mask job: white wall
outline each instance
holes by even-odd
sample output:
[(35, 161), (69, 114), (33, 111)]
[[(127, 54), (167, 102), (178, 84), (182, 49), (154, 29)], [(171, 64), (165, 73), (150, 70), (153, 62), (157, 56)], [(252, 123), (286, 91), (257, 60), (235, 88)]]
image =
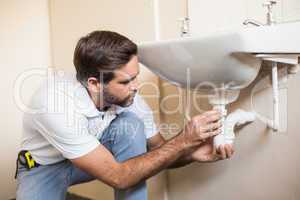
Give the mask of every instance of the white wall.
[[(298, 119), (300, 118), (300, 110), (298, 104), (300, 100), (300, 96), (297, 87), (300, 83), (300, 74), (289, 77), (287, 84), (288, 89), (287, 98), (287, 103), (280, 106), (286, 106), (288, 113), (286, 118), (288, 125), (288, 130), (276, 134), (266, 128), (266, 126), (258, 120), (242, 129), (238, 130), (238, 134), (235, 147), (236, 153), (232, 159), (215, 163), (201, 164), (196, 164), (180, 169), (168, 171), (168, 188), (170, 200), (193, 200), (197, 199), (214, 200), (222, 199), (225, 200), (237, 200), (241, 199), (250, 200), (263, 200), (267, 199), (278, 200), (293, 200), (300, 199), (300, 195), (299, 191), (300, 185), (299, 181), (300, 177), (298, 171), (300, 170), (299, 147), (300, 136)], [(192, 31), (197, 32), (198, 35), (211, 33), (221, 30), (241, 27), (244, 19), (251, 18), (264, 22), (265, 20), (265, 9), (260, 5), (265, 1), (261, 0), (236, 0), (222, 1), (190, 0), (192, 12)], [(300, 1), (285, 0), (280, 2), (275, 10), (277, 16), (277, 20), (281, 22), (285, 21), (300, 20), (299, 15)], [(255, 99), (257, 110), (263, 113), (267, 116), (272, 116), (272, 106), (271, 89), (269, 88), (262, 91)], [(239, 108), (250, 110), (250, 92), (254, 85), (253, 83), (250, 87), (242, 91), (238, 101), (229, 106), (230, 111)], [(183, 124), (182, 114), (178, 113), (171, 115), (160, 114), (162, 122)], [(163, 87), (163, 96), (178, 93), (174, 86)], [(172, 25), (165, 24), (165, 31), (164, 35), (172, 37), (175, 33)], [(201, 107), (206, 110), (211, 108), (204, 99), (198, 102)], [(167, 104), (168, 108), (176, 107), (178, 103), (175, 99), (171, 99)], [(179, 18), (183, 10), (171, 15)], [(167, 8), (161, 12), (168, 13)], [(199, 114), (193, 110), (192, 115)], [(265, 86), (270, 86), (268, 82)]]
[[(49, 31), (48, 4), (47, 0), (28, 0), (24, 1), (20, 0), (0, 0), (0, 67), (2, 71), (0, 89), (2, 92), (0, 103), (1, 107), (1, 143), (0, 148), (1, 156), (0, 175), (1, 179), (0, 186), (0, 199), (5, 200), (15, 196), (15, 183), (14, 178), (16, 158), (19, 145), (22, 128), (22, 113), (15, 104), (13, 96), (14, 83), (19, 74), (34, 67), (45, 67), (50, 64), (49, 43)], [(21, 95), (26, 103), (39, 79), (38, 77), (33, 77), (23, 82), (21, 90)]]

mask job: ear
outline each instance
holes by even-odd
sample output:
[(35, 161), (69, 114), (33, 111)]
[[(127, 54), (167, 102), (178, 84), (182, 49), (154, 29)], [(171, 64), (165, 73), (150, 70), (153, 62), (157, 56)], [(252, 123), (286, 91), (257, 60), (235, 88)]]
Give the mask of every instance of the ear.
[(90, 77), (89, 79), (88, 77), (87, 83), (87, 87), (90, 92), (94, 93), (98, 93), (103, 90), (101, 89), (103, 88), (101, 83), (94, 77)]

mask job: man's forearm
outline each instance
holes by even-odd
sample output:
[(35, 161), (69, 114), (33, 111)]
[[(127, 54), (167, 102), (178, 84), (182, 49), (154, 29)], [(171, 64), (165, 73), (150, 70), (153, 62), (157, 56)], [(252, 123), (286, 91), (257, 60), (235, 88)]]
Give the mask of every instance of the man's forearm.
[(126, 188), (136, 184), (141, 181), (146, 179), (156, 174), (162, 170), (172, 165), (181, 157), (184, 155), (187, 148), (181, 140), (180, 142), (180, 137), (175, 137), (164, 144), (160, 147), (154, 150), (140, 156), (130, 159), (126, 161), (121, 164), (121, 170), (122, 174), (120, 174), (123, 180), (119, 180), (125, 185), (120, 186), (123, 188)]
[[(182, 167), (192, 163), (193, 161), (191, 154), (195, 150), (192, 149), (185, 151), (185, 153), (179, 157), (178, 157), (176, 161), (175, 161), (170, 165), (166, 168), (171, 169), (173, 169)], [(151, 149), (150, 147), (150, 151), (154, 151), (152, 150), (159, 148), (168, 141), (163, 138), (161, 136), (157, 138), (156, 143), (158, 143), (158, 145), (154, 146)], [(181, 133), (183, 131), (182, 129)]]
[(189, 155), (191, 154), (185, 154), (180, 157), (174, 162), (170, 165), (169, 164), (168, 169), (173, 169), (183, 167), (190, 164), (194, 162), (191, 156)]
[[(186, 151), (184, 151), (186, 152), (175, 161), (170, 165), (169, 164), (168, 169), (173, 169), (182, 167), (192, 163), (194, 160), (192, 158), (192, 152), (196, 149), (191, 149)], [(154, 146), (150, 151), (154, 149), (156, 149), (160, 147), (168, 141), (163, 138), (164, 137), (158, 137), (156, 141), (157, 144), (158, 142), (158, 145)], [(181, 133), (183, 131), (182, 129)]]
[(194, 161), (192, 154), (193, 156), (193, 152), (194, 152), (200, 147), (198, 146), (194, 146), (193, 148), (189, 148), (186, 152), (185, 150), (185, 154), (184, 154), (180, 157), (167, 168), (169, 169), (173, 169), (185, 166), (194, 162), (195, 160)]
[[(156, 174), (162, 170), (172, 166), (172, 167), (184, 165), (192, 161), (184, 155), (188, 155), (190, 150), (197, 148), (207, 139), (211, 138), (220, 133), (220, 129), (216, 129), (221, 125), (216, 122), (220, 117), (219, 113), (218, 116), (215, 111), (211, 111), (202, 116), (197, 116), (187, 123), (186, 128), (179, 135), (165, 143), (158, 138), (157, 137), (148, 142), (148, 147), (156, 149), (142, 155), (135, 157), (123, 162), (117, 162), (113, 156), (103, 145), (99, 145), (96, 149), (83, 156), (71, 160), (74, 165), (87, 172), (102, 181), (113, 187), (120, 189), (128, 188)], [(194, 158), (194, 151), (192, 155)], [(161, 146), (158, 148), (155, 146)]]

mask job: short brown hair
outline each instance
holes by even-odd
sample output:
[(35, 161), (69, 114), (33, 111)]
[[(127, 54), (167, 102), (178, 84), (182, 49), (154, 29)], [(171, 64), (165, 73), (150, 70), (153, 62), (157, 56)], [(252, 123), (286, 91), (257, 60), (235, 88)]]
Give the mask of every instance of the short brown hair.
[[(76, 46), (73, 59), (73, 62), (77, 72), (76, 76), (77, 80), (85, 84), (89, 77), (94, 77), (103, 83), (107, 83), (114, 78), (113, 70), (117, 69), (123, 66), (129, 62), (132, 57), (137, 54), (137, 45), (126, 37), (115, 32), (107, 31), (94, 31), (83, 37), (79, 40)], [(102, 80), (100, 80), (100, 75), (101, 77)]]

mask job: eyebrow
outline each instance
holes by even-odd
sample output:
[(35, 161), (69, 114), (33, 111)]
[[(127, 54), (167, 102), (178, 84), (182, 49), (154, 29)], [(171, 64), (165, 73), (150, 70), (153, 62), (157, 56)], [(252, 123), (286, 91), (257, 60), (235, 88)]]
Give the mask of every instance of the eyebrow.
[(138, 71), (138, 73), (134, 76), (128, 79), (124, 80), (118, 81), (118, 83), (126, 83), (131, 81), (135, 79), (140, 73), (140, 71)]

